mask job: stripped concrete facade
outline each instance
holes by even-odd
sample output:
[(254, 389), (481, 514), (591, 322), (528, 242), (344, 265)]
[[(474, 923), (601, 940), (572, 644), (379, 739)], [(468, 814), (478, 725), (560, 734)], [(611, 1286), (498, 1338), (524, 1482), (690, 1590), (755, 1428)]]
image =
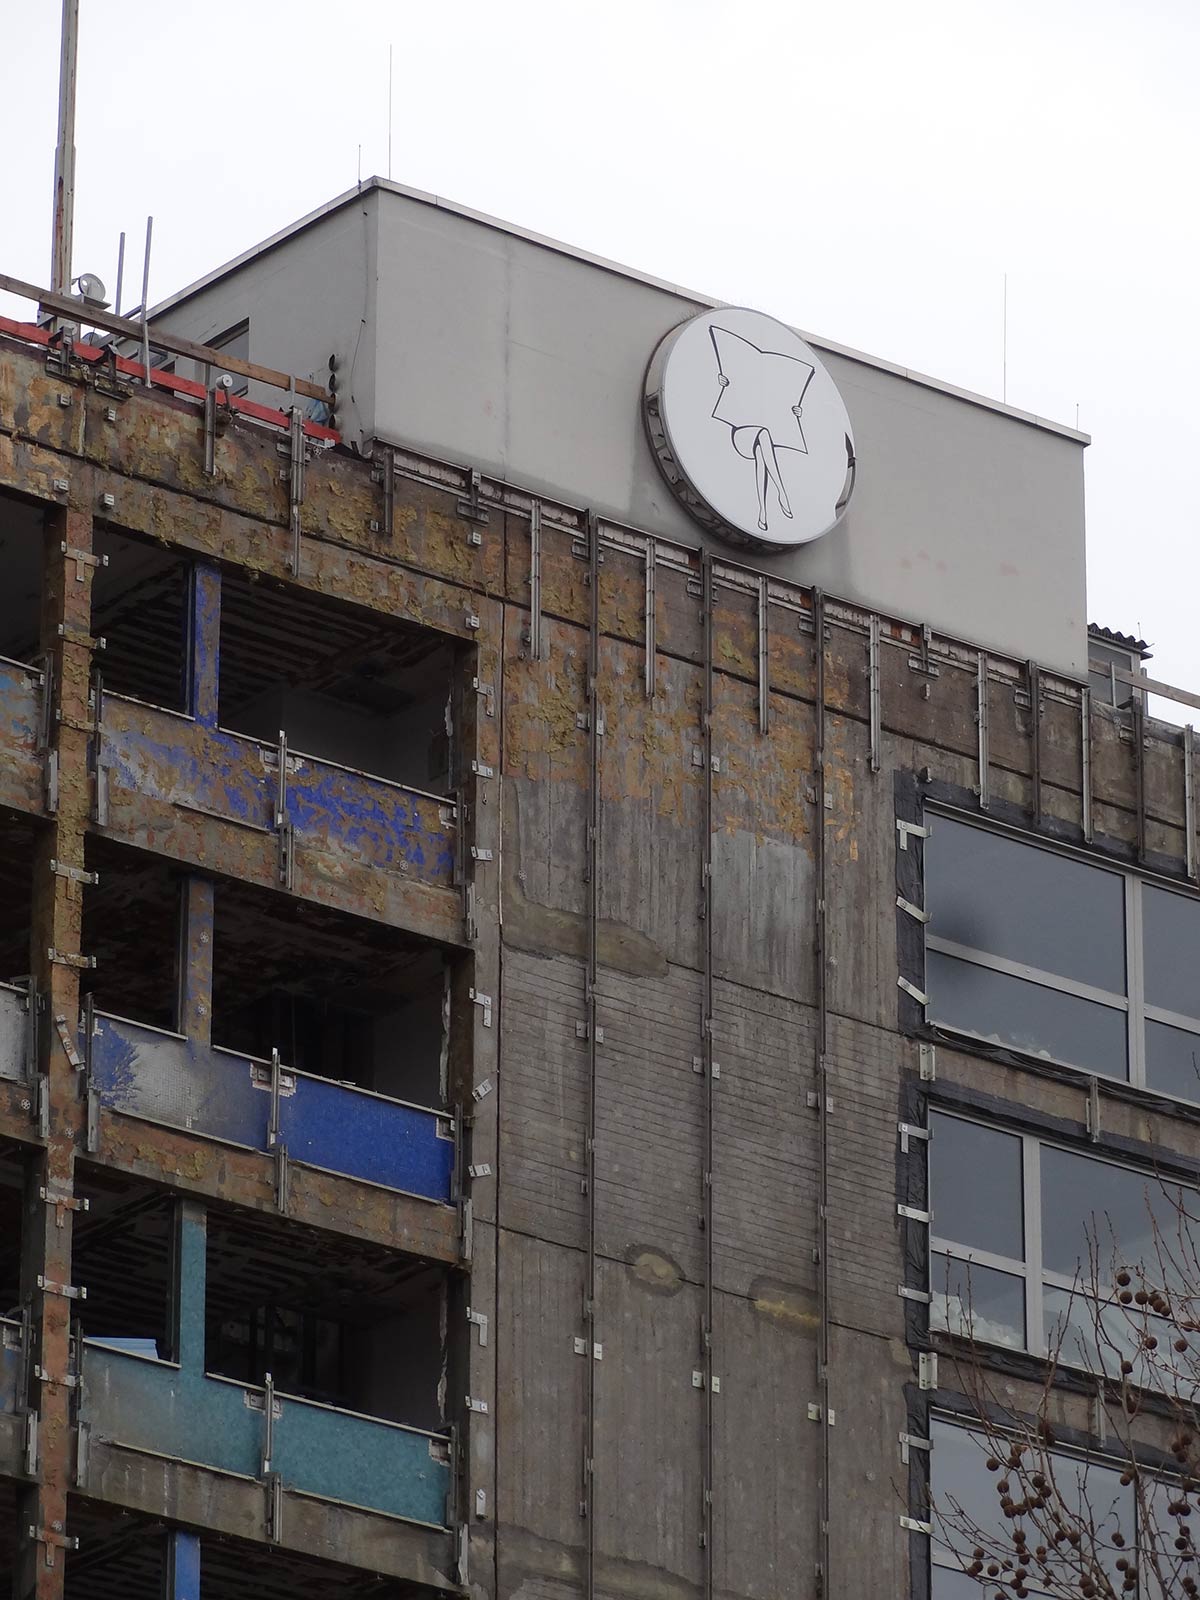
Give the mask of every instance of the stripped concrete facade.
[[(948, 806), (1195, 888), (1197, 835), (1191, 734), (1091, 704), (1084, 684), (748, 568), (392, 444), (363, 459), (299, 420), (155, 387), (9, 322), (0, 334), (0, 533), (40, 575), (35, 637), (0, 663), (0, 782), (6, 954), (0, 994), (0, 1121), (12, 1283), (0, 1369), (0, 1556), (18, 1597), (404, 1594), (450, 1590), (521, 1599), (929, 1595), (924, 1495), (930, 1408), (962, 1402), (920, 1359), (946, 1343), (928, 1324), (925, 1148), (901, 1134), (941, 1103), (1054, 1125), (1062, 1137), (1198, 1163), (1195, 1110), (1078, 1072), (948, 1040), (924, 1019), (919, 912), (926, 807)], [(228, 660), (248, 708), (268, 667), (301, 696), (321, 628), (344, 620), (352, 651), (439, 660), (447, 742), (440, 783), (386, 779), (225, 715)], [(268, 1027), (250, 977), (260, 964), (327, 1018), (363, 974), (414, 972), (409, 1007), (439, 995), (429, 1092), (354, 1082), (333, 1047), (309, 1070)], [(389, 1308), (347, 1351), (335, 1400), (243, 1358), (247, 1281), (275, 1273), (284, 1309), (345, 1273), (344, 1295)], [(156, 703), (143, 657), (120, 643), (143, 601), (119, 579), (148, 551), (171, 562), (180, 605), (151, 630), (177, 653), (180, 703)], [(128, 1276), (161, 1274), (166, 1321), (154, 1355), (131, 1348), (156, 1313), (122, 1314)], [(378, 1022), (400, 1054), (424, 1038), (414, 1010)], [(429, 1373), (426, 1383), (361, 1379), (380, 1364)], [(96, 597), (102, 581), (119, 585), (104, 646)]]

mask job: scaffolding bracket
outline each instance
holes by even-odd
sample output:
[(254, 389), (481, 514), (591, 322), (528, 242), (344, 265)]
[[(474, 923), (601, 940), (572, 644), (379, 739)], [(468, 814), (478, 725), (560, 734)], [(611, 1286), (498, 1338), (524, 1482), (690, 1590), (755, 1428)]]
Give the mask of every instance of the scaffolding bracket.
[(931, 1292), (914, 1288), (901, 1284), (897, 1290), (898, 1296), (902, 1298), (926, 1305), (932, 1304), (932, 1297)]
[(490, 765), (478, 761), (473, 759), (471, 763), (471, 769), (474, 774), (483, 779), (490, 779), (494, 778), (494, 768)]
[(57, 1226), (63, 1227), (62, 1213), (65, 1209), (80, 1212), (87, 1212), (90, 1208), (90, 1201), (86, 1198), (63, 1193), (44, 1185), (39, 1187), (39, 1198), (48, 1205), (54, 1206), (58, 1212)]
[(925, 1391), (937, 1389), (938, 1384), (938, 1358), (935, 1352), (921, 1352), (918, 1358), (918, 1385), (920, 1390)]
[[(24, 1460), (24, 1469), (27, 1476), (36, 1477), (38, 1473), (39, 1439), (39, 1413), (33, 1409), (25, 1413), (25, 1422), (23, 1446)], [(42, 1369), (34, 1368), (36, 1375), (42, 1377)]]
[(922, 1042), (919, 1046), (919, 1073), (921, 1081), (931, 1082), (936, 1080), (936, 1048), (932, 1043)]
[[(573, 1347), (575, 1355), (587, 1356), (590, 1342), (585, 1336), (575, 1336), (573, 1340)], [(598, 1342), (592, 1342), (591, 1347), (592, 1358), (596, 1361), (603, 1360), (603, 1344)]]
[(478, 1343), (480, 1348), (486, 1348), (488, 1344), (488, 1338), (489, 1320), (487, 1314), (467, 1307), (466, 1320), (478, 1328)]
[(493, 1001), (491, 996), (481, 992), (471, 986), (469, 993), (471, 1001), (482, 1009), (483, 1013), (482, 1021), (485, 1028), (491, 1028), (492, 1024)]
[(825, 1410), (819, 1402), (807, 1402), (807, 1416), (809, 1421), (816, 1422), (826, 1421), (828, 1426), (832, 1427), (836, 1425), (836, 1411), (832, 1409)]
[(101, 636), (94, 636), (84, 630), (65, 623), (58, 623), (56, 629), (56, 635), (66, 644), (78, 646), (90, 652), (106, 650), (106, 639)]
[(490, 848), (471, 845), (470, 852), (472, 859), (479, 861), (490, 861), (494, 860), (494, 851)]
[(472, 1089), (472, 1098), (477, 1102), (479, 1102), (492, 1092), (492, 1085), (490, 1079), (486, 1079)]
[(483, 1414), (487, 1414), (489, 1410), (488, 1402), (485, 1399), (477, 1398), (467, 1395), (465, 1398), (465, 1404), (468, 1411)]
[(897, 1215), (927, 1225), (931, 1223), (932, 1213), (927, 1210), (901, 1203), (898, 1203), (896, 1209)]
[(906, 977), (902, 975), (897, 978), (897, 985), (914, 999), (919, 1004), (923, 1006), (928, 1005), (928, 995), (915, 986)]
[(477, 1179), (490, 1176), (492, 1175), (492, 1166), (488, 1163), (477, 1163), (468, 1165), (468, 1175), (473, 1179)]

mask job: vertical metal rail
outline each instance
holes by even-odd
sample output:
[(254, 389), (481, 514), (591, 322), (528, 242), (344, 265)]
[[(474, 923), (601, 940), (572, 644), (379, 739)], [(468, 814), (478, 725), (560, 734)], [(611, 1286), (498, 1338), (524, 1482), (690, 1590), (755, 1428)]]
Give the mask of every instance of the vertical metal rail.
[(980, 808), (986, 810), (990, 805), (989, 768), (989, 711), (988, 660), (986, 652), (981, 650), (977, 657), (977, 706), (976, 713), (978, 748), (978, 783)]
[[(704, 1124), (701, 1184), (701, 1224), (705, 1233), (704, 1292), (700, 1337), (701, 1368), (704, 1386), (701, 1533), (705, 1600), (712, 1600), (714, 1585), (713, 1509), (714, 1487), (714, 1232), (713, 1174), (714, 1164), (714, 984), (713, 955), (714, 896), (712, 847), (714, 811), (713, 779), (715, 764), (713, 742), (714, 694), (713, 641), (714, 574), (711, 555), (705, 550), (701, 557), (703, 654), (702, 734), (703, 774), (701, 900), (703, 978), (702, 983), (701, 1056), (704, 1104)], [(760, 729), (763, 714), (760, 703)]]
[(590, 590), (587, 690), (587, 715), (589, 742), (589, 786), (586, 840), (587, 915), (586, 988), (586, 1022), (588, 1061), (588, 1100), (584, 1182), (586, 1197), (587, 1241), (583, 1309), (585, 1340), (585, 1418), (580, 1511), (586, 1521), (585, 1600), (595, 1600), (595, 1510), (596, 1364), (594, 1357), (597, 1331), (596, 1164), (597, 1102), (599, 877), (601, 800), (600, 795), (600, 742), (602, 726), (598, 688), (600, 665), (600, 536), (598, 519), (593, 513), (588, 520), (588, 578)]
[(645, 650), (644, 673), (645, 696), (647, 700), (653, 700), (656, 688), (656, 589), (657, 541), (651, 536), (647, 536), (645, 551)]
[(812, 598), (815, 664), (814, 723), (814, 780), (816, 816), (814, 826), (814, 947), (816, 1016), (814, 1069), (818, 1125), (817, 1282), (819, 1321), (816, 1358), (821, 1448), (817, 1540), (817, 1595), (824, 1598), (835, 1594), (830, 1572), (830, 1370), (829, 1241), (828, 1018), (826, 978), (827, 944), (825, 821), (826, 784), (825, 769), (825, 606), (823, 593), (814, 589)]
[(1196, 819), (1194, 781), (1194, 730), (1192, 724), (1187, 724), (1183, 731), (1184, 788), (1185, 846), (1186, 876), (1194, 882), (1197, 875), (1196, 842)]
[(872, 613), (869, 620), (869, 636), (868, 645), (870, 770), (874, 773), (880, 771), (881, 757), (881, 711), (880, 652), (881, 628), (879, 614)]
[(1134, 751), (1134, 764), (1136, 792), (1136, 846), (1138, 863), (1144, 862), (1146, 853), (1146, 811), (1144, 707), (1142, 701), (1135, 695), (1132, 706), (1132, 728)]
[(757, 648), (759, 733), (764, 736), (768, 735), (770, 726), (769, 683), (769, 601), (768, 578), (763, 574), (758, 581), (757, 608)]
[(148, 295), (153, 224), (153, 217), (148, 215), (143, 266), (141, 318), (141, 334), (143, 369), (143, 381), (147, 388), (151, 386), (151, 373), (148, 326)]
[(529, 647), (531, 660), (540, 661), (542, 654), (542, 576), (541, 503), (533, 499), (530, 509), (530, 606)]
[(1042, 823), (1042, 799), (1041, 672), (1036, 662), (1030, 659), (1027, 663), (1027, 675), (1031, 722), (1031, 753), (1032, 821), (1035, 830), (1040, 830)]
[(1091, 693), (1089, 687), (1085, 686), (1081, 689), (1080, 708), (1081, 788), (1082, 806), (1081, 819), (1084, 841), (1091, 844), (1093, 837), (1091, 755)]

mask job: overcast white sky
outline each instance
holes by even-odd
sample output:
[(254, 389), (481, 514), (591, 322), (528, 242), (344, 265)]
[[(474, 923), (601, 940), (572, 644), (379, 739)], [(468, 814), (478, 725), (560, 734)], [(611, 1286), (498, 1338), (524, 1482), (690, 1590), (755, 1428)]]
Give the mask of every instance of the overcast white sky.
[[(813, 332), (998, 398), (1002, 394), (1002, 279), (1008, 274), (1007, 400), (1082, 429), (1094, 435), (1087, 459), (1090, 617), (1152, 641), (1154, 675), (1200, 690), (1196, 482), (1200, 435), (1193, 396), (1200, 349), (1198, 176), (1200, 4), (1189, 0), (883, 0), (458, 0), (452, 5), (402, 0), (207, 0), (81, 0), (75, 271), (96, 271), (113, 291), (118, 233), (127, 230), (126, 305), (138, 298), (145, 215), (155, 215), (151, 297), (155, 301), (351, 185), (361, 173), (388, 172), (388, 43), (395, 45), (391, 176), (726, 300), (752, 305)], [(7, 157), (0, 172), (0, 271), (48, 283), (60, 0), (5, 0), (0, 82)]]

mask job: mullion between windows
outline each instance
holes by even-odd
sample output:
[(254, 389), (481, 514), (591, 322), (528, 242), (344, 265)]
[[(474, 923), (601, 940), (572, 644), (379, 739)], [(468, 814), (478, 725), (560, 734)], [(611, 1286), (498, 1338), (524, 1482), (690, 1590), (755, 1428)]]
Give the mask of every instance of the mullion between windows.
[(1143, 944), (1143, 910), (1142, 881), (1130, 873), (1126, 876), (1125, 911), (1126, 986), (1129, 999), (1128, 1016), (1128, 1058), (1129, 1082), (1140, 1088), (1146, 1088), (1145, 1002)]

